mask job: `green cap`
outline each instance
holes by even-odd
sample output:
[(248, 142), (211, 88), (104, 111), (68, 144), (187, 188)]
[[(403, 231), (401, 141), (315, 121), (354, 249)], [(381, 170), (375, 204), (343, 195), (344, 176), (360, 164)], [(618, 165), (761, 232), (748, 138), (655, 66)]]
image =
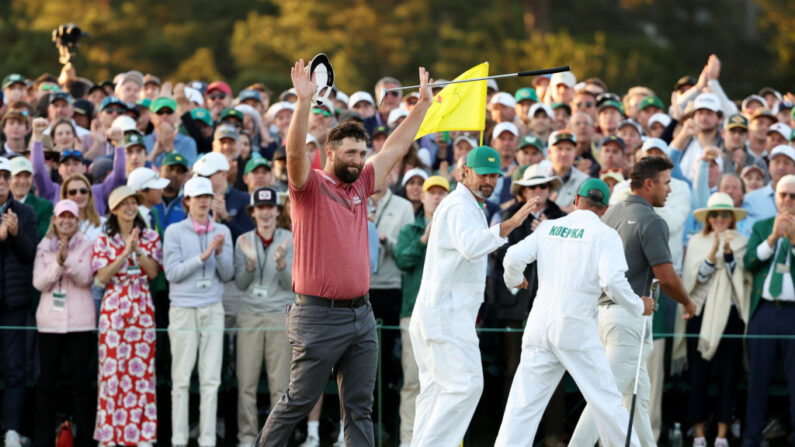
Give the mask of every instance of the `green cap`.
[(661, 110), (665, 110), (662, 102), (659, 97), (653, 96), (648, 96), (642, 100), (639, 106), (639, 111), (640, 111), (648, 107), (656, 107)]
[(600, 112), (605, 109), (608, 108), (614, 108), (618, 110), (623, 116), (624, 113), (623, 106), (619, 103), (613, 100), (607, 100), (599, 106), (598, 111)]
[(589, 198), (595, 201), (601, 201), (602, 204), (609, 205), (610, 191), (608, 185), (603, 180), (595, 178), (591, 178), (582, 183), (578, 191), (578, 196)]
[(499, 153), (494, 149), (488, 146), (479, 146), (468, 153), (466, 162), (466, 166), (472, 168), (478, 175), (496, 174), (500, 174), (501, 160)]
[(205, 108), (194, 108), (191, 112), (191, 117), (195, 120), (204, 122), (208, 127), (211, 127), (213, 123), (209, 110)]
[(562, 108), (566, 109), (569, 115), (571, 115), (571, 109), (570, 105), (565, 103), (559, 102), (553, 102), (550, 107), (553, 110), (560, 108)]
[(5, 77), (2, 82), (2, 88), (4, 89), (15, 83), (22, 83), (24, 86), (26, 83), (25, 79), (21, 74), (13, 73), (15, 74), (10, 74)]
[(219, 122), (223, 122), (226, 118), (231, 117), (238, 118), (242, 123), (244, 120), (244, 113), (234, 108), (225, 108), (220, 114), (219, 118)]
[(170, 165), (178, 165), (183, 166), (187, 171), (188, 167), (188, 163), (184, 156), (178, 153), (172, 151), (166, 155), (161, 165), (169, 166)]
[(533, 88), (527, 87), (523, 87), (516, 91), (514, 98), (517, 103), (524, 100), (530, 100), (534, 102), (538, 102), (537, 92)]
[(137, 130), (130, 130), (124, 133), (124, 145), (125, 149), (129, 148), (136, 145), (145, 146), (144, 143), (142, 134)]
[(247, 174), (261, 166), (265, 167), (269, 170), (271, 170), (271, 166), (267, 159), (261, 156), (257, 156), (255, 155), (246, 163), (244, 171), (244, 175)]
[(153, 101), (150, 110), (155, 113), (156, 113), (161, 109), (165, 107), (169, 108), (176, 112), (177, 106), (176, 101), (170, 98), (166, 97), (159, 97)]
[(541, 140), (537, 137), (531, 134), (522, 138), (519, 143), (518, 148), (520, 150), (525, 147), (530, 146), (535, 146), (538, 150), (543, 152), (543, 148), (544, 146)]
[(724, 123), (724, 127), (730, 130), (734, 128), (742, 128), (748, 131), (748, 121), (746, 117), (741, 114), (737, 113), (727, 117)]
[(146, 109), (150, 109), (152, 102), (150, 98), (142, 98), (137, 101), (136, 104), (137, 105)]

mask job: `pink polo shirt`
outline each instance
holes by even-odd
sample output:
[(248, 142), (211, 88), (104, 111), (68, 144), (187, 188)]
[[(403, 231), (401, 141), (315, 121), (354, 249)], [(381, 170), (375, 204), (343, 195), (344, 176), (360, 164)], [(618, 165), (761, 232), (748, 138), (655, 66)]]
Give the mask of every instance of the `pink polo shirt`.
[(368, 292), (370, 283), (370, 265), (368, 243), (367, 212), (367, 198), (374, 193), (374, 169), (371, 163), (366, 163), (358, 179), (353, 184), (347, 185), (319, 169), (311, 169), (306, 182), (300, 190), (290, 185), (291, 215), (294, 237), (293, 288), (295, 293), (335, 299), (350, 299), (363, 296)]

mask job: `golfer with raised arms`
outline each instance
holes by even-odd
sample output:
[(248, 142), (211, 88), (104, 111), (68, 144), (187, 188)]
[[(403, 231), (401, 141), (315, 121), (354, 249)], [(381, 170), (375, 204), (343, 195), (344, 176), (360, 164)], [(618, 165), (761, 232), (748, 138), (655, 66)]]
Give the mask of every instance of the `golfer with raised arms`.
[(351, 121), (340, 124), (329, 130), (326, 147), (326, 163), (323, 170), (311, 169), (305, 145), (312, 98), (318, 88), (300, 59), (290, 72), (298, 99), (287, 136), (286, 150), (294, 241), (293, 286), (297, 298), (287, 315), (288, 338), (293, 348), (288, 389), (272, 410), (256, 442), (255, 446), (280, 447), (287, 445), (295, 425), (307, 415), (324, 390), (330, 371), (334, 370), (340, 393), (346, 446), (374, 446), (372, 417), (373, 393), (376, 376), (378, 349), (376, 326), (368, 296), (370, 273), (367, 221), (367, 199), (375, 190), (385, 188), (386, 177), (409, 149), (432, 100), (428, 74), (424, 68), (419, 67), (420, 100), (399, 127), (393, 131), (377, 155), (365, 164), (367, 134), (362, 126)]
[[(528, 280), (522, 275), (527, 265), (536, 261), (539, 282), (537, 295), (528, 319), (523, 337), (521, 358), (510, 393), (495, 446), (531, 446), (545, 408), (564, 372), (568, 371), (591, 407), (600, 433), (610, 446), (624, 445), (629, 416), (624, 406), (598, 333), (596, 314), (598, 300), (603, 290), (632, 315), (639, 317), (653, 313), (654, 301), (648, 297), (639, 298), (632, 290), (625, 274), (628, 268), (623, 252), (621, 239), (616, 231), (601, 222), (600, 217), (606, 212), (610, 193), (606, 183), (598, 179), (589, 179), (580, 186), (575, 203), (575, 211), (562, 218), (544, 221), (531, 235), (508, 249), (503, 262), (505, 284), (510, 287), (527, 288)], [(640, 446), (637, 436), (633, 432), (631, 445)]]
[(490, 146), (480, 146), (471, 150), (467, 156), (463, 180), (455, 190), (440, 203), (433, 216), (421, 284), (409, 327), (411, 341), (419, 371), (420, 392), (417, 398), (412, 446), (458, 446), (464, 436), (483, 389), (483, 376), (475, 320), (484, 296), (487, 267), (487, 255), (507, 242), (507, 235), (525, 220), (536, 203), (530, 200), (509, 219), (489, 228), (483, 209), (484, 202), (492, 194), (500, 173), (500, 154)]

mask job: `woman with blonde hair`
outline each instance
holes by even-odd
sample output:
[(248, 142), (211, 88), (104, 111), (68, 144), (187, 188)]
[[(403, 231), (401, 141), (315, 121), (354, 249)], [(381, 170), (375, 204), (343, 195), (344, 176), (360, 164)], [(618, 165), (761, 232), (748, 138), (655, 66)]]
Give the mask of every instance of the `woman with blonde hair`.
[(101, 232), (101, 228), (106, 219), (96, 212), (95, 199), (90, 182), (86, 176), (81, 174), (72, 174), (64, 179), (63, 186), (60, 191), (60, 200), (68, 199), (73, 201), (78, 205), (79, 214), (78, 218), (80, 231), (93, 242)]
[[(732, 413), (742, 350), (742, 341), (738, 338), (723, 338), (724, 334), (739, 335), (744, 333), (750, 310), (751, 275), (742, 267), (748, 240), (737, 231), (737, 222), (745, 217), (747, 213), (744, 209), (734, 207), (732, 198), (726, 193), (714, 193), (709, 199), (706, 208), (694, 210), (694, 217), (705, 224), (703, 230), (690, 239), (684, 260), (683, 275), (683, 285), (698, 307), (694, 317), (687, 321), (677, 317), (672, 363), (675, 370), (679, 370), (686, 363), (690, 369), (691, 388), (687, 419), (693, 426), (695, 434), (694, 447), (706, 446), (705, 431), (707, 392), (712, 381), (713, 363), (717, 365), (717, 376), (714, 381), (718, 384), (718, 394), (716, 414), (718, 425), (715, 447), (728, 447), (727, 436), (729, 426), (732, 421)], [(679, 304), (678, 315), (685, 313)], [(682, 335), (685, 331), (689, 336), (685, 341)]]

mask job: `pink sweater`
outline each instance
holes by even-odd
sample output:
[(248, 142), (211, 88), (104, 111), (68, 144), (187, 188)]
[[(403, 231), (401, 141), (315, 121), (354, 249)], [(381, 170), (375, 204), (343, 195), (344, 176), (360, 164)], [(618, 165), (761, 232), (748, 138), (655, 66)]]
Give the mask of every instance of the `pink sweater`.
[[(91, 331), (96, 328), (95, 311), (90, 287), (93, 279), (91, 266), (93, 243), (78, 232), (70, 240), (67, 257), (63, 265), (57, 263), (57, 239), (53, 237), (45, 238), (39, 243), (34, 264), (33, 284), (36, 289), (42, 292), (36, 315), (38, 332), (59, 333)], [(66, 293), (64, 308), (55, 308), (53, 301), (53, 293), (59, 289)]]

